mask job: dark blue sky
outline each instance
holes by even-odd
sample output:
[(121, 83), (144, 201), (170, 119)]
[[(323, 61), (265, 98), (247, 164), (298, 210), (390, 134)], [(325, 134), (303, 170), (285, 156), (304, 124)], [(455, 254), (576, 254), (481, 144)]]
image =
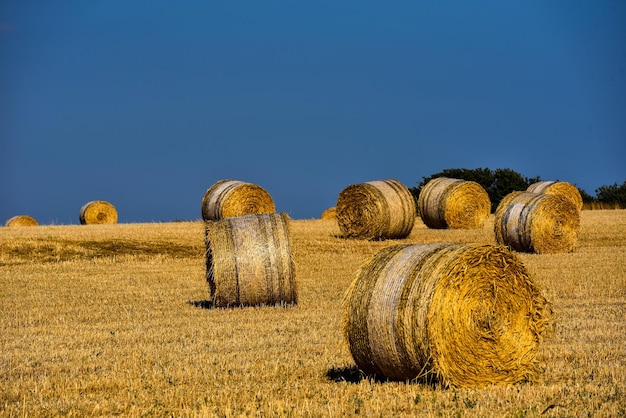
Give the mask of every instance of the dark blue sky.
[(0, 223), (17, 214), (30, 214), (42, 224), (76, 224), (81, 205), (91, 200), (106, 200), (117, 206), (120, 223), (201, 219), (200, 206), (204, 191), (219, 179), (236, 179), (259, 184), (271, 194), (278, 209), (297, 219), (318, 218), (348, 184), (394, 178), (413, 188), (424, 178), (448, 168), (510, 168), (525, 176), (572, 182), (592, 195), (599, 186), (626, 182), (626, 1), (561, 0), (420, 2), (416, 1), (161, 1), (106, 0), (49, 2), (0, 0)]

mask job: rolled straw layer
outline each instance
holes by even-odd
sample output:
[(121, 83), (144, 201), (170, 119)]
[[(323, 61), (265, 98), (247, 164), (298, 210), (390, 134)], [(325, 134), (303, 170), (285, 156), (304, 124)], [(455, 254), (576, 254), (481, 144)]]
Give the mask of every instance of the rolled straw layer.
[(581, 211), (583, 206), (583, 200), (579, 190), (576, 186), (570, 183), (561, 181), (542, 181), (531, 184), (526, 191), (532, 193), (557, 195), (562, 196), (570, 201), (574, 204), (578, 211)]
[(409, 235), (414, 225), (416, 214), (416, 208), (414, 199), (408, 188), (396, 180), (389, 179), (350, 185), (342, 190), (338, 197), (336, 208), (336, 216), (342, 235), (348, 238), (371, 239), (389, 239), (404, 238)]
[(435, 229), (473, 229), (483, 227), (490, 215), (491, 204), (488, 194), (478, 182), (440, 177), (431, 180), (424, 186), (420, 192), (418, 200), (418, 208), (421, 218), (426, 226)]
[(27, 215), (19, 215), (12, 217), (7, 220), (4, 225), (5, 227), (28, 226), (35, 226), (39, 225), (37, 221), (32, 217)]
[(327, 208), (322, 214), (320, 218), (320, 219), (325, 220), (332, 220), (336, 219), (336, 207), (329, 207), (331, 208)]
[(202, 201), (202, 214), (203, 220), (219, 220), (227, 218), (253, 214), (266, 214), (275, 212), (275, 206), (272, 198), (268, 192), (260, 186), (255, 184), (236, 180), (222, 180), (217, 182), (206, 191)]
[(106, 201), (97, 200), (95, 201), (91, 201), (82, 206), (80, 210), (79, 219), (80, 223), (84, 225), (89, 224), (116, 224), (118, 220), (118, 213), (114, 205)]
[(494, 230), (496, 241), (500, 244), (506, 245), (517, 251), (535, 253), (561, 253), (573, 251), (578, 243), (578, 235), (580, 227), (580, 213), (571, 201), (561, 196), (548, 194), (540, 194), (525, 192), (513, 192), (503, 198), (496, 210), (494, 220)]
[(387, 247), (372, 257), (360, 270), (348, 289), (344, 301), (345, 312), (344, 333), (355, 363), (366, 374), (394, 380), (408, 380), (416, 378), (430, 378), (450, 386), (477, 387), (493, 384), (509, 384), (532, 379), (537, 371), (536, 355), (539, 343), (551, 324), (551, 306), (533, 282), (521, 261), (505, 247), (494, 245), (432, 244), (422, 245), (408, 244)]
[(289, 216), (284, 213), (248, 215), (206, 222), (206, 276), (212, 300), (215, 307), (266, 305), (289, 303), (297, 303), (297, 293), (295, 275), (295, 267), (292, 259), (289, 236)]

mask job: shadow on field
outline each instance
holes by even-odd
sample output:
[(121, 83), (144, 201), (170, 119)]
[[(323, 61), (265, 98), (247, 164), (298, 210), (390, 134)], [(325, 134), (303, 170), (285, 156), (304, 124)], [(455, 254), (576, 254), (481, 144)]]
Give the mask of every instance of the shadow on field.
[(188, 301), (189, 304), (195, 307), (205, 309), (213, 309), (214, 305), (212, 301), (208, 300), (197, 300), (195, 301)]
[[(356, 366), (350, 366), (352, 367), (331, 368), (326, 373), (326, 377), (330, 380), (337, 383), (344, 382), (357, 384), (364, 380), (369, 380), (378, 383), (386, 383), (391, 381), (381, 376), (368, 375), (363, 372)], [(439, 385), (435, 377), (431, 375), (423, 375), (407, 381), (405, 383), (413, 384), (417, 384), (434, 387), (438, 387)]]

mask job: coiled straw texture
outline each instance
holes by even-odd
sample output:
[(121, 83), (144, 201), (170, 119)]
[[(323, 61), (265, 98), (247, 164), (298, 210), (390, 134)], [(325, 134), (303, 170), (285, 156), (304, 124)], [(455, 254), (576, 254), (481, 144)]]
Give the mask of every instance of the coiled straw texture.
[(213, 304), (217, 307), (287, 304), (297, 304), (297, 296), (295, 266), (292, 259), (289, 235), (289, 216), (284, 213), (248, 215), (206, 222), (206, 277)]
[(491, 204), (488, 194), (479, 183), (457, 179), (440, 177), (431, 180), (421, 189), (418, 199), (418, 209), (421, 219), (427, 227), (435, 229), (475, 229), (484, 226), (489, 218), (491, 208)]
[(581, 211), (583, 206), (583, 199), (577, 187), (570, 183), (561, 181), (542, 181), (531, 184), (526, 191), (532, 193), (557, 195), (561, 196), (571, 201), (577, 209), (579, 211)]
[(374, 255), (360, 270), (351, 284), (344, 299), (345, 314), (344, 333), (356, 365), (366, 374), (392, 380), (422, 379), (459, 387), (479, 387), (494, 384), (509, 384), (534, 379), (538, 370), (537, 354), (541, 340), (551, 328), (551, 306), (541, 293), (516, 255), (501, 245), (441, 244), (411, 244), (391, 246)]
[(412, 229), (417, 215), (414, 198), (406, 186), (394, 179), (388, 179), (351, 185), (342, 190), (338, 197), (336, 208), (336, 218), (342, 235), (347, 238), (370, 239), (399, 239), (407, 237)]
[(236, 180), (221, 180), (212, 185), (204, 194), (202, 202), (202, 214), (203, 220), (219, 220), (227, 218), (253, 214), (266, 214), (275, 212), (275, 207), (274, 202), (270, 194), (260, 186), (255, 184)]
[(106, 201), (97, 200), (95, 201), (91, 201), (82, 206), (80, 210), (79, 217), (80, 223), (84, 225), (93, 224), (116, 224), (118, 221), (118, 213), (114, 205)]
[(509, 246), (516, 251), (534, 253), (561, 253), (572, 252), (577, 245), (580, 226), (580, 213), (571, 201), (562, 196), (547, 194), (539, 194), (519, 191), (510, 193), (504, 197), (497, 207), (494, 218), (494, 232), (497, 243)]
[(28, 226), (35, 226), (39, 225), (37, 221), (32, 217), (28, 215), (19, 215), (12, 217), (7, 220), (4, 225), (5, 227)]

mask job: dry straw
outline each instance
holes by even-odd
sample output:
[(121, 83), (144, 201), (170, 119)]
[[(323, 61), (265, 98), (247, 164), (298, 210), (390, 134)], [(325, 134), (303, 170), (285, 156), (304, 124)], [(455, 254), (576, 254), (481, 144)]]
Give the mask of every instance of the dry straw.
[(583, 199), (577, 187), (570, 183), (559, 181), (542, 181), (531, 184), (526, 191), (531, 193), (548, 194), (563, 196), (565, 198), (569, 200), (574, 204), (578, 211), (581, 211), (583, 206)]
[(94, 201), (90, 201), (81, 207), (79, 217), (80, 223), (84, 225), (91, 224), (116, 224), (118, 220), (118, 213), (114, 205), (106, 201), (98, 200)]
[(213, 304), (217, 307), (267, 305), (297, 303), (297, 293), (295, 277), (295, 268), (291, 254), (289, 234), (289, 216), (284, 213), (248, 215), (206, 222), (206, 276)]
[(393, 380), (432, 379), (447, 385), (461, 387), (478, 387), (493, 384), (509, 384), (534, 379), (538, 368), (536, 357), (540, 342), (547, 331), (551, 330), (551, 306), (541, 293), (516, 255), (502, 245), (441, 244), (409, 244), (387, 247), (372, 257), (360, 270), (347, 291), (344, 301), (345, 313), (344, 332), (354, 361), (365, 374)]
[(408, 237), (413, 227), (416, 215), (416, 208), (414, 198), (406, 186), (392, 179), (349, 185), (339, 195), (336, 206), (336, 216), (339, 227), (344, 237), (364, 239), (396, 239)]
[(203, 220), (219, 220), (227, 218), (253, 214), (266, 214), (275, 212), (275, 206), (272, 198), (268, 192), (260, 186), (255, 184), (236, 180), (221, 180), (212, 185), (205, 193), (202, 202), (202, 214)]
[(496, 242), (506, 245), (517, 251), (535, 253), (563, 253), (573, 251), (578, 243), (578, 235), (580, 227), (580, 213), (571, 201), (561, 196), (548, 194), (539, 194), (519, 191), (510, 193), (500, 202), (496, 210), (494, 220), (494, 230)]
[(489, 196), (482, 186), (477, 182), (442, 177), (431, 180), (421, 189), (418, 200), (418, 208), (421, 218), (426, 226), (435, 229), (473, 229), (483, 227), (489, 218), (491, 207)]
[(336, 207), (330, 207), (323, 212), (320, 218), (320, 219), (325, 220), (332, 220), (336, 219)]
[(35, 226), (39, 225), (37, 221), (32, 217), (27, 215), (19, 215), (11, 218), (7, 220), (4, 225), (5, 227), (26, 226)]

